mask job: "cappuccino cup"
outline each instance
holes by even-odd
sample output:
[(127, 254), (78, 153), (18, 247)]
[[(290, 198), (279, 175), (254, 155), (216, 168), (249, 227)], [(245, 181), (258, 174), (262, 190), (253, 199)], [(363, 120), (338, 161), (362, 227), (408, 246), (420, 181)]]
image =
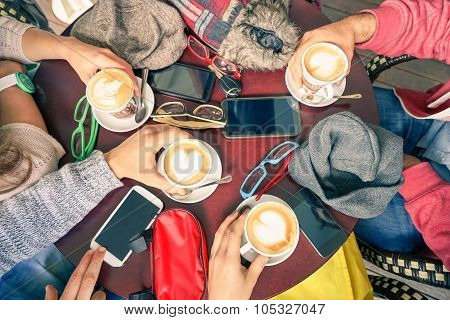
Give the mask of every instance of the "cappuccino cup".
[(329, 43), (323, 42), (314, 44), (307, 48), (304, 53), (301, 61), (302, 65), (303, 77), (310, 86), (310, 88), (304, 86), (305, 90), (311, 93), (314, 93), (321, 89), (325, 89), (327, 99), (332, 99), (334, 91), (332, 85), (341, 82), (346, 76), (349, 66), (349, 62), (343, 50), (336, 45)]
[(299, 230), (299, 224), (296, 215), (289, 206), (282, 201), (268, 201), (257, 205), (250, 210), (245, 222), (244, 232), (242, 236), (241, 243), (240, 253), (247, 261), (252, 262), (258, 254), (269, 257), (268, 266), (279, 264), (288, 258), (293, 252), (298, 244), (300, 231)]
[(161, 161), (163, 170), (162, 175), (174, 186), (180, 188), (192, 188), (203, 184), (203, 183), (210, 173), (212, 168), (212, 156), (205, 143), (195, 139), (182, 139), (172, 144), (165, 148), (158, 161)]
[(137, 106), (134, 100), (133, 95), (134, 92), (132, 79), (130, 77), (127, 73), (119, 69), (103, 69), (95, 74), (89, 81), (86, 88), (86, 96), (89, 104), (99, 112), (108, 113), (119, 119), (125, 119), (134, 115), (137, 110)]

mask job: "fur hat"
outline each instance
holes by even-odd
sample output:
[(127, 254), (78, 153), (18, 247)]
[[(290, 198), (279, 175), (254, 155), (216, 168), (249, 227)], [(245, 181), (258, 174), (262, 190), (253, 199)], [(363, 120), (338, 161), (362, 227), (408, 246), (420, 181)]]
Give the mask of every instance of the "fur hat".
[(166, 3), (156, 0), (100, 0), (93, 8), (82, 16), (75, 24), (70, 34), (84, 42), (97, 46), (109, 48), (119, 56), (130, 63), (135, 68), (149, 68), (153, 70), (160, 69), (172, 64), (180, 58), (186, 46), (187, 41), (184, 31), (185, 26), (177, 10)]
[(289, 20), (289, 6), (290, 0), (212, 0), (208, 1), (196, 0), (168, 0), (177, 7), (187, 25), (204, 41), (214, 49), (222, 56), (248, 69), (259, 70), (276, 70), (284, 67), (294, 53), (299, 41), (299, 29)]

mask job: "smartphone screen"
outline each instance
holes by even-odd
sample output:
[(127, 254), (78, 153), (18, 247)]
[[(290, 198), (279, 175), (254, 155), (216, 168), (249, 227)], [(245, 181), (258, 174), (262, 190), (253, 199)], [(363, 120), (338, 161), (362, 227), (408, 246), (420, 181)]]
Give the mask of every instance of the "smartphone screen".
[(295, 136), (299, 134), (301, 130), (300, 123), (299, 105), (297, 101), (291, 97), (270, 97), (266, 98), (256, 98), (228, 99), (223, 101), (222, 105), (227, 118), (227, 124), (223, 131), (225, 136), (231, 138), (236, 137)]
[(160, 209), (154, 204), (137, 192), (132, 190), (124, 201), (117, 210), (112, 218), (108, 222), (104, 228), (95, 240), (99, 244), (104, 247), (114, 256), (121, 261), (124, 260), (130, 251), (129, 242), (132, 237), (145, 230)]
[(299, 221), (300, 227), (304, 234), (322, 257), (328, 256), (338, 250), (347, 239), (347, 235), (336, 222), (322, 204), (320, 199), (316, 195), (304, 187), (303, 189), (294, 194), (287, 202), (295, 212)]
[(210, 100), (215, 80), (215, 74), (209, 70), (187, 65), (177, 63), (168, 67), (151, 73), (149, 85), (157, 91), (182, 98), (191, 99), (197, 101), (206, 102)]

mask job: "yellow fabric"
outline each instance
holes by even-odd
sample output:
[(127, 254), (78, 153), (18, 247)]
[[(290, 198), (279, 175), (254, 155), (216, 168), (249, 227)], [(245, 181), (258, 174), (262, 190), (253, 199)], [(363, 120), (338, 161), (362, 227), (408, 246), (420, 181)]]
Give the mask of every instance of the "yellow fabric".
[(305, 280), (288, 290), (272, 298), (273, 300), (350, 300), (373, 299), (373, 290), (369, 281), (354, 234), (352, 233), (348, 239), (340, 249), (319, 269)]

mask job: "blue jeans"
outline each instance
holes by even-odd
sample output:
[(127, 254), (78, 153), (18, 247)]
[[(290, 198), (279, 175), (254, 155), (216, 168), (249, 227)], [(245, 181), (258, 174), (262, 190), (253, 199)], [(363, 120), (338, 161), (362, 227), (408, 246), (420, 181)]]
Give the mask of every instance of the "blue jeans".
[[(409, 215), (404, 207), (404, 199), (400, 194), (396, 194), (382, 214), (374, 218), (368, 219), (360, 219), (355, 229), (357, 237), (369, 244), (381, 249), (398, 252), (411, 252), (426, 246), (419, 231), (416, 230)], [(400, 102), (391, 89), (384, 89), (374, 87), (380, 116), (380, 126), (396, 134), (404, 139), (404, 153), (409, 154), (413, 151), (419, 141), (426, 133), (432, 124), (432, 120), (421, 120), (410, 117), (403, 109)]]
[(74, 269), (74, 267), (61, 253), (54, 245), (52, 245), (31, 258), (18, 264), (12, 269), (0, 278), (0, 299), (5, 300), (33, 300), (44, 299), (45, 295), (45, 286), (49, 284), (53, 285), (61, 295)]

